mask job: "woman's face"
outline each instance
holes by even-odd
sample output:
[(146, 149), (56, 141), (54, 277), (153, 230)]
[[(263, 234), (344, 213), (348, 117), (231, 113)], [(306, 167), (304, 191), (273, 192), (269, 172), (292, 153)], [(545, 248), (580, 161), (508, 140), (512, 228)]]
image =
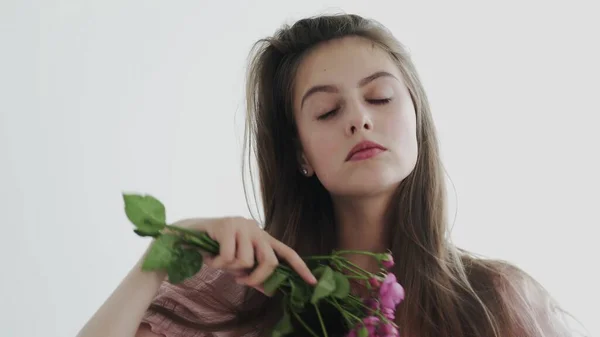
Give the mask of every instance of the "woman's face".
[[(400, 71), (388, 54), (368, 40), (357, 37), (347, 37), (322, 44), (308, 54), (300, 64), (294, 85), (294, 113), (301, 145), (300, 164), (311, 174), (315, 174), (327, 190), (334, 196), (364, 196), (376, 194), (394, 189), (414, 168), (417, 158), (416, 120), (414, 107)], [(365, 150), (353, 154), (353, 148), (363, 142)]]

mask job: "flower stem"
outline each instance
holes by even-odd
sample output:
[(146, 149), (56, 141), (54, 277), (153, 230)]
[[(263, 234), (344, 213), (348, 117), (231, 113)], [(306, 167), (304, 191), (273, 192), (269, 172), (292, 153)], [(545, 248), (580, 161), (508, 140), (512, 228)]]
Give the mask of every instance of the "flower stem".
[[(170, 225), (166, 225), (166, 228), (170, 230), (181, 234), (184, 240), (187, 243), (191, 244), (210, 254), (217, 255), (219, 254), (219, 243), (211, 238), (206, 232), (197, 232), (184, 228), (178, 226)], [(282, 262), (276, 267), (279, 271), (291, 277), (294, 273), (293, 269)]]
[(314, 337), (319, 337), (301, 318), (295, 311), (291, 310), (291, 311), (294, 316), (305, 329)]
[(219, 244), (208, 236), (205, 232), (195, 232), (191, 230), (184, 228), (176, 226), (171, 225), (167, 225), (166, 228), (179, 233), (183, 234), (183, 238), (190, 243), (194, 244), (205, 251), (214, 255), (218, 255), (219, 251)]
[(186, 233), (195, 236), (200, 236), (198, 235), (202, 233), (195, 232), (191, 230), (181, 227), (173, 225), (166, 225), (165, 228), (175, 231), (183, 233)]
[[(371, 274), (367, 272), (358, 266), (357, 266), (351, 262), (344, 259), (344, 261), (339, 264), (342, 268), (344, 268), (358, 276), (364, 279), (368, 279), (370, 275), (368, 274)], [(368, 273), (365, 276), (364, 273)]]
[(338, 258), (337, 256), (333, 255), (329, 256), (314, 256), (302, 257), (303, 260), (334, 260)]
[(367, 280), (370, 279), (366, 276), (358, 275), (345, 275), (345, 277), (349, 279), (354, 279)]
[(320, 311), (317, 305), (315, 304), (314, 304), (318, 318), (320, 322), (322, 329), (323, 333), (323, 337), (328, 337), (328, 336), (323, 319)]
[(368, 309), (369, 311), (373, 311), (373, 309), (366, 305), (360, 300), (356, 298), (352, 298), (353, 301), (361, 307), (365, 309)]
[[(383, 322), (388, 323), (390, 322), (390, 320), (382, 314), (380, 310), (375, 310), (364, 304), (363, 302), (356, 298), (352, 297), (347, 297), (350, 298), (353, 302), (357, 304), (364, 309), (366, 309), (366, 312), (370, 314), (375, 315), (380, 318)], [(359, 318), (353, 315), (355, 319), (356, 318), (360, 320)]]
[(379, 259), (379, 258), (381, 254), (366, 251), (352, 250), (341, 250), (337, 251), (334, 251), (334, 255), (349, 254), (357, 254), (371, 256), (375, 258)]
[[(353, 325), (353, 322), (351, 321), (349, 316), (351, 316), (356, 319), (356, 316), (355, 316), (349, 312), (348, 312), (341, 306), (336, 298), (333, 298), (333, 300), (328, 300), (329, 302), (330, 303), (336, 307), (342, 314), (344, 318), (348, 324), (348, 328), (350, 328), (351, 329)], [(356, 320), (359, 321), (360, 321), (360, 319)]]
[(366, 276), (370, 277), (374, 277), (375, 275), (367, 271), (353, 263), (347, 260), (344, 262), (356, 269), (357, 269), (362, 272), (366, 274)]

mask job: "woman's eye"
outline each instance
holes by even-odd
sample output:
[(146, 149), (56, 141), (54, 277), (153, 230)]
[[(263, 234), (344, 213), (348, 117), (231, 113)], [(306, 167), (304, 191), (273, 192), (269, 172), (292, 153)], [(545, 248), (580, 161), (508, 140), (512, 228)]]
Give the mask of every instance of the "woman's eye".
[(335, 109), (319, 116), (318, 117), (317, 119), (322, 120), (326, 119), (330, 117), (331, 117), (337, 113), (338, 109)]
[[(379, 105), (383, 105), (388, 103), (391, 102), (392, 98), (385, 98), (383, 99), (367, 99), (366, 101), (371, 104)], [(336, 108), (318, 116), (317, 119), (320, 120), (324, 120), (334, 116), (334, 115), (338, 113), (339, 109), (340, 108)]]
[(391, 98), (387, 98), (383, 99), (369, 99), (366, 101), (372, 104), (380, 105), (389, 103), (391, 100)]

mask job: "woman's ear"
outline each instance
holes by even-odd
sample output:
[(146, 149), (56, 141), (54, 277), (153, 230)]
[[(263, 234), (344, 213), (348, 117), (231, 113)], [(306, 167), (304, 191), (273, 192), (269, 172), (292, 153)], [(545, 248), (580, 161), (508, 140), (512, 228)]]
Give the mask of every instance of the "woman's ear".
[(304, 176), (309, 177), (313, 175), (314, 171), (312, 167), (308, 161), (305, 154), (302, 151), (298, 156), (299, 167), (300, 171)]
[(297, 161), (299, 165), (299, 169), (302, 174), (307, 177), (313, 176), (314, 172), (314, 171), (307, 158), (297, 137), (294, 141), (297, 155)]

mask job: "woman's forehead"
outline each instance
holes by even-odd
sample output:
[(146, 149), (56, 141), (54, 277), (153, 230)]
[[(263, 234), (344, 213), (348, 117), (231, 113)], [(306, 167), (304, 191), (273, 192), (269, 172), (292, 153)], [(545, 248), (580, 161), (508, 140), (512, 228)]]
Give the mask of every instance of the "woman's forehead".
[(296, 74), (294, 89), (295, 100), (299, 99), (304, 93), (312, 87), (329, 85), (341, 87), (346, 86), (358, 86), (361, 80), (377, 72), (385, 71), (392, 74), (401, 81), (401, 73), (387, 52), (375, 45), (370, 41), (363, 38), (353, 37), (330, 41), (319, 46), (312, 50), (303, 58)]

